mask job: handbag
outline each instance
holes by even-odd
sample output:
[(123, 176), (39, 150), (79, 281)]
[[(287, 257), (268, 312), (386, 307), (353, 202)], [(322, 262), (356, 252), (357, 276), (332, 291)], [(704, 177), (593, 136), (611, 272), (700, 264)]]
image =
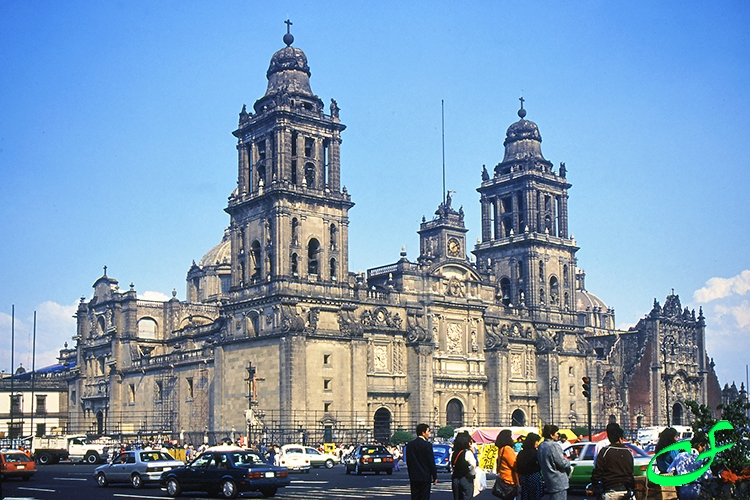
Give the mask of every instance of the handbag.
[(512, 500), (516, 497), (518, 489), (516, 485), (505, 483), (499, 476), (496, 480), (492, 490), (492, 495), (496, 497), (500, 498), (504, 500)]
[[(504, 482), (499, 474), (491, 491), (493, 496), (500, 498), (504, 500), (513, 500), (516, 496), (518, 491), (518, 487), (514, 484), (509, 484)], [(498, 459), (498, 462), (501, 462), (505, 447), (503, 447), (503, 451)]]

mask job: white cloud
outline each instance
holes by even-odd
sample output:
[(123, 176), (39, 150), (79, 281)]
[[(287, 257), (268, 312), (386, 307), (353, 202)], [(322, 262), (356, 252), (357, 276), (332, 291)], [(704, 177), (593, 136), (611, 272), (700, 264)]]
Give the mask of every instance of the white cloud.
[[(33, 313), (26, 315), (21, 315), (17, 310), (13, 327), (14, 333), (14, 340), (13, 359), (14, 369), (21, 365), (31, 370), (32, 364), (39, 368), (55, 364), (59, 355), (59, 350), (63, 348), (66, 341), (70, 347), (74, 344), (72, 340), (76, 333), (76, 321), (73, 316), (77, 310), (78, 302), (68, 305), (63, 305), (48, 301), (37, 306), (36, 331), (36, 344), (35, 361), (33, 356), (34, 346), (34, 324)], [(0, 329), (3, 333), (3, 338), (9, 339), (0, 346), (0, 369), (10, 371), (11, 367), (11, 328), (12, 320), (11, 315), (0, 313)]]
[(745, 295), (750, 289), (750, 270), (744, 270), (739, 274), (730, 278), (726, 278), (714, 277), (709, 279), (704, 287), (694, 292), (693, 299), (698, 302), (705, 303), (715, 300), (725, 298), (733, 294), (741, 296)]
[(171, 299), (171, 297), (164, 294), (160, 292), (154, 291), (147, 291), (139, 295), (139, 298), (144, 300), (159, 301), (167, 301)]
[(714, 311), (721, 317), (731, 317), (740, 329), (746, 329), (750, 324), (750, 303), (746, 300), (745, 300), (738, 305), (728, 305), (720, 304), (715, 306)]

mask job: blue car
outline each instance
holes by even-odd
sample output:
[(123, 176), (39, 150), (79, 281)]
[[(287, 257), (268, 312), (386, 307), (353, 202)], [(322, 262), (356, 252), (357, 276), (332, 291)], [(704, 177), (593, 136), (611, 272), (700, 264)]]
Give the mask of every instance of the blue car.
[(440, 471), (451, 472), (451, 467), (450, 460), (452, 447), (447, 444), (433, 444), (432, 446), (435, 463), (437, 470)]

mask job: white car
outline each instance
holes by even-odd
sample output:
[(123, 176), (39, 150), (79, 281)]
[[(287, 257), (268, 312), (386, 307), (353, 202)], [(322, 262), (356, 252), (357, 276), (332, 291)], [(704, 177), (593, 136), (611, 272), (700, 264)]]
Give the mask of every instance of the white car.
[(289, 470), (294, 470), (302, 472), (309, 473), (311, 466), (310, 458), (306, 452), (304, 445), (290, 445), (281, 446), (281, 452), (276, 457), (277, 466), (285, 467)]
[(336, 456), (330, 453), (325, 453), (311, 447), (303, 447), (310, 461), (312, 468), (325, 467), (329, 469), (333, 467), (339, 460)]

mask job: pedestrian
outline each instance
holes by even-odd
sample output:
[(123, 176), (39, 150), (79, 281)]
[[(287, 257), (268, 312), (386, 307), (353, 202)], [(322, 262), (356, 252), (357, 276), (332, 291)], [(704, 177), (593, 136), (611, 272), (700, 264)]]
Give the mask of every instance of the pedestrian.
[(587, 494), (592, 495), (597, 488), (601, 493), (602, 500), (625, 500), (631, 498), (631, 494), (635, 488), (635, 481), (633, 473), (633, 466), (634, 462), (632, 452), (623, 444), (624, 430), (616, 423), (608, 423), (606, 430), (610, 445), (604, 448), (599, 455), (591, 476), (591, 480), (594, 490), (587, 490)]
[(654, 454), (657, 455), (656, 462), (657, 467), (662, 474), (667, 472), (668, 468), (679, 453), (679, 450), (671, 450), (670, 452), (659, 455), (661, 450), (677, 442), (678, 440), (678, 431), (672, 427), (668, 427), (659, 434), (659, 439), (655, 447)]
[(514, 447), (514, 451), (515, 451), (517, 455), (521, 450), (523, 448), (524, 438), (523, 436), (519, 435), (516, 439), (516, 440), (513, 447)]
[[(708, 441), (705, 435), (701, 433), (697, 433), (691, 441), (691, 452), (684, 451), (678, 454), (669, 467), (666, 473), (673, 473), (677, 476), (682, 476), (692, 472), (705, 465), (707, 459), (697, 460), (698, 455), (703, 452), (708, 448)], [(696, 500), (700, 497), (704, 482), (712, 478), (712, 474), (710, 468), (701, 477), (690, 483), (676, 487), (679, 500)]]
[[(517, 494), (519, 483), (516, 471), (516, 454), (513, 448), (514, 444), (511, 431), (506, 429), (499, 432), (495, 444), (498, 449), (496, 467), (497, 477), (496, 482), (501, 482), (503, 496), (506, 500), (514, 498)], [(493, 493), (497, 488), (493, 488)]]
[(544, 491), (550, 500), (567, 500), (567, 490), (569, 486), (569, 476), (572, 471), (570, 461), (565, 458), (559, 445), (557, 444), (559, 427), (553, 424), (546, 424), (543, 429), (543, 433), (544, 441), (538, 446), (538, 459), (543, 477), (545, 482), (544, 487)]
[(438, 481), (432, 446), (428, 440), (430, 436), (430, 429), (427, 424), (421, 423), (416, 426), (417, 437), (406, 445), (406, 463), (410, 482), (411, 496), (411, 500), (429, 500), (431, 491), (432, 484), (437, 484)]
[(451, 474), (452, 484), (453, 500), (469, 500), (473, 497), (475, 472), (477, 464), (476, 459), (471, 448), (471, 440), (468, 432), (459, 432), (455, 438), (451, 458), (452, 476)]
[(543, 479), (541, 473), (541, 468), (538, 461), (538, 448), (541, 438), (538, 434), (533, 433), (529, 433), (524, 441), (523, 446), (516, 458), (516, 470), (519, 477), (520, 489), (520, 500), (541, 500), (543, 492)]

